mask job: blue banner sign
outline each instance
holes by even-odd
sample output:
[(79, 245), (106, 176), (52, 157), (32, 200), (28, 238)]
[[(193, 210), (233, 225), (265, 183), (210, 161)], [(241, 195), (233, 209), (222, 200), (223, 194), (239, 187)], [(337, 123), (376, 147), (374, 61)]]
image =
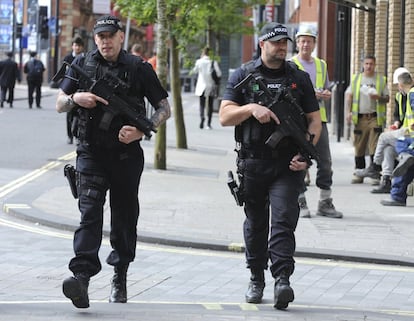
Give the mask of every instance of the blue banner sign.
[(0, 51), (7, 51), (11, 49), (12, 43), (12, 34), (13, 30), (12, 26), (13, 20), (12, 22), (13, 16), (13, 0), (1, 0), (0, 5)]

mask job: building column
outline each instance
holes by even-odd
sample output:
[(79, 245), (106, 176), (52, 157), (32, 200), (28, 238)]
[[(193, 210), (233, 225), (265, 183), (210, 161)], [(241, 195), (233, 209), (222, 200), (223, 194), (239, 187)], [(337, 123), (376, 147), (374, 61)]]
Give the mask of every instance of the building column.
[(375, 14), (369, 14), (370, 23), (375, 24), (375, 34), (374, 49), (376, 60), (376, 69), (378, 73), (383, 75), (387, 75), (388, 70), (387, 65), (387, 49), (389, 45), (388, 42), (388, 24), (387, 17), (388, 19), (387, 5), (386, 1), (377, 1)]
[(364, 55), (362, 56), (371, 55), (375, 55), (375, 47), (374, 47), (376, 31), (376, 16), (374, 12), (371, 12), (363, 11), (364, 17), (364, 30), (360, 30), (363, 32), (364, 36)]
[(365, 32), (364, 28), (365, 24), (365, 15), (363, 11), (356, 9), (352, 9), (352, 41), (353, 45), (351, 47), (351, 70), (350, 74), (356, 74), (362, 70), (362, 60), (364, 55), (366, 54), (364, 50), (364, 36)]
[(404, 65), (413, 75), (414, 71), (414, 29), (413, 31), (414, 25), (414, 0), (405, 0), (405, 24), (404, 45), (405, 43), (404, 50)]
[[(396, 68), (400, 67), (401, 63), (401, 33), (401, 20), (402, 16), (401, 12), (402, 8), (401, 4), (401, 0), (389, 0), (389, 9), (388, 14), (389, 18), (388, 29), (388, 39), (386, 40), (388, 44), (388, 82), (390, 93), (390, 101), (387, 106), (387, 126), (391, 125), (393, 122), (394, 100), (395, 95), (398, 90), (398, 86), (393, 83), (393, 73)], [(376, 5), (382, 5), (382, 3), (387, 1), (379, 1)]]

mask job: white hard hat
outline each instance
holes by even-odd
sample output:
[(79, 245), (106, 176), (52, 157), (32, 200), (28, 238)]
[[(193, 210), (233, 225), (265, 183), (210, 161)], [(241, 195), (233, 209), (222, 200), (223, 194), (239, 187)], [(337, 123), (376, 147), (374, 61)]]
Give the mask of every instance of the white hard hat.
[(299, 27), (298, 31), (296, 34), (296, 38), (298, 38), (300, 36), (310, 36), (316, 38), (317, 38), (317, 34), (316, 27), (312, 25), (308, 24), (301, 24)]
[(400, 67), (396, 69), (393, 74), (393, 84), (398, 84), (398, 77), (403, 73), (409, 73), (408, 69), (407, 69), (403, 67)]

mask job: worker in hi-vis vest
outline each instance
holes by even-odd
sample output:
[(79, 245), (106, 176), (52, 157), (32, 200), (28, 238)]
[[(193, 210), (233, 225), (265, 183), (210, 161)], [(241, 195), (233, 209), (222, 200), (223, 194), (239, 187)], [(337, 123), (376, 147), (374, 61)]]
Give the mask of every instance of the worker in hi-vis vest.
[[(332, 168), (332, 161), (329, 144), (329, 137), (327, 127), (327, 114), (325, 104), (331, 97), (331, 92), (329, 89), (329, 80), (326, 62), (324, 60), (312, 55), (316, 46), (317, 36), (316, 28), (311, 25), (302, 24), (299, 29), (296, 35), (296, 45), (299, 53), (291, 59), (297, 65), (299, 69), (306, 71), (309, 75), (315, 89), (315, 94), (319, 102), (322, 124), (322, 132), (316, 146), (320, 158), (317, 164), (316, 186), (319, 188), (320, 192), (318, 207), (316, 215), (319, 215), (334, 218), (342, 218), (343, 214), (335, 209), (332, 200), (332, 189), (331, 191), (333, 173)], [(306, 187), (304, 183), (303, 191), (299, 196), (298, 200), (300, 208), (300, 217), (311, 217), (309, 208), (308, 208), (305, 195)]]

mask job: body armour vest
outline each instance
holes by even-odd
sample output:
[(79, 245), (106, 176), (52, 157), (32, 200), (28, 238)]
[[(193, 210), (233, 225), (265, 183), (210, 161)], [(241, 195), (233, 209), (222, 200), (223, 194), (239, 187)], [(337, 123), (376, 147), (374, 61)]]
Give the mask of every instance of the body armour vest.
[[(81, 62), (83, 70), (88, 74), (89, 78), (96, 80), (103, 76), (108, 71), (118, 76), (122, 81), (128, 85), (126, 88), (121, 86), (114, 89), (114, 93), (128, 103), (133, 108), (140, 113), (145, 114), (145, 106), (141, 89), (136, 81), (132, 81), (137, 74), (137, 71), (142, 60), (138, 57), (126, 55), (127, 63), (110, 65), (101, 57), (93, 52), (89, 52)], [(114, 116), (108, 128), (104, 129), (100, 128), (105, 112), (99, 102), (97, 107), (92, 109), (82, 108), (78, 108), (79, 119), (78, 130), (78, 138), (81, 143), (97, 147), (114, 148), (125, 144), (119, 143), (118, 134), (122, 126), (129, 123), (120, 115)], [(81, 79), (79, 83), (80, 92), (89, 90), (85, 81)]]
[[(276, 129), (277, 124), (273, 121), (268, 123), (262, 124), (254, 117), (251, 117), (235, 127), (235, 138), (236, 142), (240, 143), (243, 148), (247, 149), (264, 150), (270, 148), (264, 144), (266, 141)], [(294, 67), (290, 65), (292, 63), (287, 61), (285, 67), (286, 73), (278, 78), (273, 78), (260, 72), (260, 70), (254, 68), (254, 62), (249, 62), (241, 67), (246, 71), (246, 75), (252, 73), (255, 78), (260, 77), (272, 94), (277, 95), (282, 86), (290, 87), (294, 81), (288, 75), (294, 73), (297, 68), (293, 62)], [(253, 79), (243, 91), (246, 103), (257, 103), (262, 104), (259, 89), (257, 85), (256, 86)], [(293, 147), (292, 144), (293, 140), (288, 137), (282, 139), (276, 149)]]

